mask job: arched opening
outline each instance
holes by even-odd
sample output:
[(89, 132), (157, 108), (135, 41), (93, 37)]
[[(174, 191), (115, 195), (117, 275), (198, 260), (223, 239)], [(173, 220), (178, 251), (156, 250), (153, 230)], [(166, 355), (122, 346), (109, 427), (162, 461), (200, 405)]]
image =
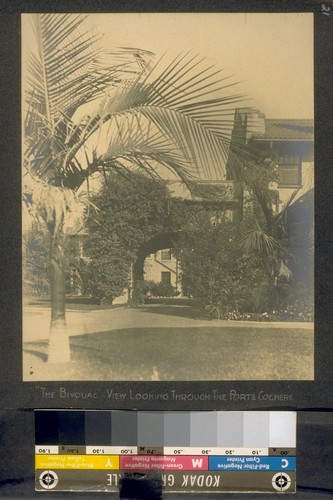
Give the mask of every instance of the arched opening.
[(137, 254), (137, 258), (134, 264), (133, 269), (133, 276), (134, 284), (136, 280), (137, 281), (143, 281), (145, 278), (144, 268), (144, 264), (146, 259), (150, 255), (155, 254), (160, 251), (173, 248), (175, 239), (177, 234), (176, 232), (171, 232), (169, 233), (163, 233), (155, 235), (154, 237), (144, 243), (139, 250)]

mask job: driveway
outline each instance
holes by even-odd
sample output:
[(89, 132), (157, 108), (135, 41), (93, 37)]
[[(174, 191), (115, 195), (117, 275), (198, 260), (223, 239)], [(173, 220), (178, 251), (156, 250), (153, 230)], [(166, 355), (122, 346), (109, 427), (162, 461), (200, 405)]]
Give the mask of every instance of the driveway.
[[(151, 304), (136, 308), (123, 307), (111, 309), (82, 310), (82, 311), (67, 309), (66, 315), (68, 332), (70, 336), (89, 334), (96, 332), (133, 328), (156, 328), (163, 327), (174, 328), (215, 327), (220, 328), (224, 327), (233, 328), (248, 327), (258, 330), (267, 328), (284, 330), (288, 328), (313, 331), (313, 323), (291, 322), (272, 322), (238, 321), (217, 320), (203, 319), (200, 311), (188, 305), (163, 305)], [(28, 307), (24, 309), (23, 322), (23, 338), (25, 342), (47, 339), (50, 325), (50, 308), (34, 307)]]

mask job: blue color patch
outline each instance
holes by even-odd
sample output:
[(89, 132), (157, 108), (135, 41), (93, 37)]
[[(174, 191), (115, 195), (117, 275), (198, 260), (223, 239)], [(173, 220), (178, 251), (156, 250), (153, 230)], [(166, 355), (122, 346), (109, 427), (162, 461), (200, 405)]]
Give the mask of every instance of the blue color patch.
[(209, 456), (209, 470), (220, 471), (226, 470), (233, 471), (296, 471), (296, 457), (280, 457), (258, 456)]

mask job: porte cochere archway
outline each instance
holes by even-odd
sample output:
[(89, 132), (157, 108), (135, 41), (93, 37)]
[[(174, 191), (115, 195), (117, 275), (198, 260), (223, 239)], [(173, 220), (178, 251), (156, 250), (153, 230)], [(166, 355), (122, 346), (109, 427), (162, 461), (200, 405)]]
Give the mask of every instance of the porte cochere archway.
[[(216, 183), (211, 183), (203, 185), (198, 185), (197, 190), (197, 195), (189, 199), (183, 199), (182, 202), (185, 206), (201, 207), (210, 212), (221, 212), (228, 213), (229, 218), (236, 224), (239, 218), (239, 212), (242, 208), (242, 200), (236, 199), (235, 192), (234, 182), (230, 181), (220, 182)], [(176, 230), (174, 231), (167, 231), (159, 233), (143, 243), (139, 249), (132, 270), (133, 288), (136, 283), (145, 279), (144, 267), (146, 258), (151, 254), (155, 254), (160, 250), (173, 248), (176, 240), (180, 233), (184, 234), (184, 230)]]

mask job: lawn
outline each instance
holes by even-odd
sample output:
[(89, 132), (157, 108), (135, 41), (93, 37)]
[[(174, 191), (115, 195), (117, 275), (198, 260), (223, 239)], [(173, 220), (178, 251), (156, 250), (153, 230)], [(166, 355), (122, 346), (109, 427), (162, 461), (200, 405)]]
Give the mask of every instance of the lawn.
[(270, 328), (211, 326), (185, 328), (178, 327), (126, 328), (99, 332), (71, 337), (72, 360), (67, 366), (50, 365), (46, 363), (47, 342), (43, 340), (25, 343), (24, 380), (103, 380), (107, 381), (126, 380), (148, 381), (154, 380), (313, 380), (313, 334), (311, 330), (291, 328)]

